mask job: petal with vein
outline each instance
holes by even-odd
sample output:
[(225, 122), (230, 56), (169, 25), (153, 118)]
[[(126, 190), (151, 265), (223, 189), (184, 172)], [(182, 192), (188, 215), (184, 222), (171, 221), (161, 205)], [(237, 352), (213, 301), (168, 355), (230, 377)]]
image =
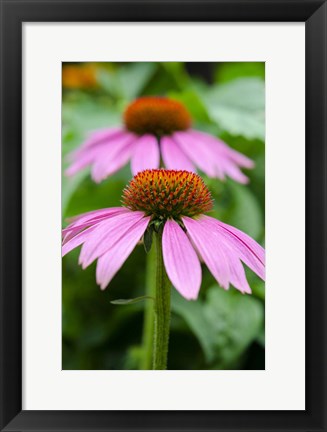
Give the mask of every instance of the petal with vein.
[(211, 225), (213, 234), (222, 236), (226, 244), (230, 249), (235, 251), (240, 259), (253, 271), (261, 278), (265, 281), (265, 250), (253, 239), (243, 232), (214, 218), (207, 216), (202, 216), (201, 220), (205, 220)]
[(116, 215), (105, 221), (98, 224), (92, 234), (83, 245), (78, 262), (85, 268), (115, 245), (136, 223), (144, 217), (144, 213), (137, 211), (130, 211), (126, 213)]
[(64, 244), (62, 248), (62, 256), (64, 256), (68, 253), (75, 248), (79, 246), (84, 242), (91, 236), (93, 231), (94, 231), (95, 227), (90, 227), (85, 230), (79, 233), (71, 239)]
[(124, 263), (144, 233), (150, 220), (150, 217), (144, 217), (129, 229), (121, 239), (108, 251), (98, 259), (96, 271), (96, 279), (102, 290), (106, 288), (106, 287)]
[(157, 139), (154, 135), (146, 134), (141, 137), (136, 141), (132, 156), (131, 163), (131, 170), (134, 175), (146, 169), (157, 169), (160, 164), (160, 158), (159, 147)]
[(224, 142), (218, 138), (217, 138), (206, 133), (195, 130), (192, 130), (192, 134), (199, 139), (205, 141), (213, 146), (219, 147), (219, 150), (225, 153), (228, 158), (232, 160), (238, 165), (242, 167), (250, 169), (254, 167), (254, 162), (249, 158), (241, 153), (230, 147)]
[(124, 141), (121, 141), (118, 149), (118, 147), (113, 151), (109, 152), (101, 158), (97, 158), (94, 162), (94, 164), (92, 167), (91, 175), (94, 181), (98, 183), (100, 182), (110, 175), (117, 171), (122, 167), (127, 164), (131, 157), (136, 139), (131, 133), (130, 136), (125, 136)]
[(163, 259), (167, 274), (174, 287), (179, 291), (182, 296), (189, 300), (197, 299), (201, 284), (201, 276), (202, 276), (200, 263), (195, 251), (188, 238), (180, 226), (174, 220), (168, 220), (164, 226), (162, 242)]
[(191, 160), (187, 157), (178, 144), (174, 139), (167, 136), (163, 136), (160, 141), (160, 145), (162, 157), (166, 168), (169, 169), (173, 169), (184, 170), (192, 172), (197, 172)]
[(92, 212), (86, 213), (75, 218), (73, 218), (73, 222), (64, 229), (62, 230), (63, 238), (63, 246), (69, 240), (84, 229), (90, 226), (93, 226), (115, 215), (121, 214), (130, 211), (129, 209), (122, 207), (99, 210)]
[(187, 217), (183, 217), (182, 219), (187, 230), (187, 233), (196, 247), (201, 257), (206, 264), (212, 274), (221, 286), (228, 290), (230, 278), (230, 267), (224, 250), (221, 245), (221, 242), (214, 236), (212, 236), (212, 228), (203, 221), (194, 219)]
[(191, 161), (210, 177), (215, 177), (217, 174), (214, 162), (212, 155), (208, 153), (207, 149), (202, 145), (201, 141), (196, 139), (188, 132), (174, 132), (174, 139), (177, 143), (183, 152), (188, 156)]

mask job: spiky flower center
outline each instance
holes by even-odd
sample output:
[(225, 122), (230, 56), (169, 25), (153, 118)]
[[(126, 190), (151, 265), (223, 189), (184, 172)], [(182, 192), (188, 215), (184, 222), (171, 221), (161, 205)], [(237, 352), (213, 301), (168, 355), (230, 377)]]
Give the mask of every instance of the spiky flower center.
[(191, 124), (191, 118), (185, 107), (179, 102), (163, 97), (146, 96), (137, 99), (130, 104), (128, 106), (124, 114), (124, 121), (127, 129), (137, 134), (145, 134), (147, 133), (154, 134), (159, 137), (163, 135), (168, 135), (176, 131), (180, 131), (188, 129)]
[(178, 220), (183, 216), (187, 216), (191, 217), (199, 215), (212, 209), (213, 204), (210, 192), (200, 176), (194, 173), (182, 171), (159, 169), (141, 171), (131, 180), (129, 184), (124, 190), (122, 200), (123, 205), (128, 208), (135, 211), (143, 211), (147, 215), (153, 216), (153, 220), (165, 220), (171, 218)]

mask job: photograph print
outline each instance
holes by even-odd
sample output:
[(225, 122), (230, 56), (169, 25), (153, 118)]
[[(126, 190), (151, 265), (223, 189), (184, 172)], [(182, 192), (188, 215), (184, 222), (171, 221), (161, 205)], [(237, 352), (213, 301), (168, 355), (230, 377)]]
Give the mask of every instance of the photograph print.
[(64, 62), (62, 68), (62, 370), (265, 370), (265, 64), (260, 62), (227, 62), (190, 63), (176, 62), (74, 63)]

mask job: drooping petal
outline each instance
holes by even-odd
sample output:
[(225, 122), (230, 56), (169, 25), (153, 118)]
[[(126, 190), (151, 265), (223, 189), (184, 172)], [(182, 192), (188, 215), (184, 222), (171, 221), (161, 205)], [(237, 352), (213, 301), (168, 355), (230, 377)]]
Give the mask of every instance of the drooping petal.
[[(209, 269), (219, 284), (226, 288), (221, 282), (223, 277), (227, 278), (232, 285), (243, 293), (251, 293), (251, 289), (247, 281), (244, 269), (240, 261), (245, 256), (244, 251), (240, 252), (244, 245), (236, 246), (225, 235), (217, 220), (206, 216), (203, 216), (196, 220), (186, 217), (182, 219), (189, 235)], [(249, 253), (247, 249), (246, 253)]]
[(146, 134), (141, 137), (136, 141), (132, 156), (131, 163), (131, 170), (134, 175), (138, 174), (137, 173), (146, 169), (157, 169), (160, 164), (160, 156), (159, 147), (157, 139), (154, 135)]
[(248, 183), (248, 179), (238, 167), (253, 168), (255, 163), (250, 159), (228, 146), (227, 144), (215, 137), (205, 133), (193, 130), (189, 131), (189, 133), (192, 137), (201, 142), (204, 148), (208, 154), (211, 154), (211, 157), (215, 164), (217, 170), (227, 176), (240, 183), (244, 184)]
[(207, 149), (202, 146), (200, 140), (195, 139), (189, 132), (174, 132), (174, 139), (180, 147), (183, 152), (189, 157), (189, 159), (205, 173), (209, 176), (214, 177), (218, 174), (213, 160), (212, 155), (207, 152)]
[(109, 161), (118, 153), (130, 142), (136, 137), (132, 134), (125, 131), (119, 131), (121, 132), (110, 135), (108, 139), (103, 138), (102, 140), (96, 141), (91, 145), (84, 145), (71, 154), (71, 158), (73, 162), (68, 168), (65, 173), (67, 176), (73, 175), (90, 165), (91, 165), (101, 160), (105, 164), (107, 160)]
[(109, 128), (99, 129), (88, 134), (86, 141), (83, 143), (81, 148), (91, 147), (92, 146), (100, 144), (104, 142), (108, 142), (110, 140), (114, 138), (117, 138), (124, 135), (126, 132), (124, 128), (120, 127), (112, 127), (114, 128)]
[(79, 215), (68, 218), (69, 223), (71, 224), (68, 226), (73, 226), (77, 223), (83, 223), (96, 217), (114, 214), (115, 213), (121, 211), (127, 211), (129, 210), (124, 207), (109, 207), (111, 208), (106, 208), (95, 210), (90, 211)]
[(244, 268), (241, 262), (235, 255), (231, 250), (229, 256), (228, 254), (229, 259), (230, 271), (230, 281), (233, 286), (237, 289), (243, 293), (251, 294), (252, 292), (247, 280), (246, 277)]
[(101, 157), (102, 154), (104, 154), (107, 147), (107, 143), (99, 145), (95, 148), (88, 148), (82, 151), (76, 152), (73, 156), (72, 154), (70, 158), (72, 162), (70, 166), (65, 170), (65, 176), (72, 176), (90, 165), (97, 157)]
[(91, 175), (94, 181), (98, 183), (100, 182), (110, 175), (117, 171), (122, 167), (127, 164), (131, 157), (133, 151), (134, 145), (137, 139), (135, 135), (126, 133), (123, 140), (122, 138), (119, 142), (119, 145), (116, 146), (114, 150), (112, 149), (105, 154), (95, 160), (92, 167)]
[(160, 144), (161, 152), (164, 164), (167, 169), (184, 170), (192, 172), (197, 172), (193, 164), (189, 158), (185, 154), (181, 149), (177, 142), (175, 142), (173, 138), (174, 136), (173, 134), (172, 138), (165, 136), (160, 139)]
[(201, 284), (201, 268), (200, 263), (195, 251), (186, 235), (180, 226), (174, 220), (168, 220), (165, 224), (163, 232), (162, 243), (163, 258), (166, 271), (169, 278), (173, 285), (180, 293), (184, 297), (189, 300), (197, 299)]
[(72, 250), (79, 246), (88, 239), (90, 235), (91, 235), (95, 228), (95, 227), (92, 226), (79, 233), (74, 236), (74, 237), (67, 241), (63, 244), (62, 249), (62, 256), (64, 256)]
[(151, 217), (144, 217), (134, 224), (107, 252), (98, 259), (96, 271), (96, 279), (102, 290), (105, 289), (109, 283), (124, 263), (142, 236), (147, 227)]
[(72, 162), (79, 160), (87, 153), (91, 154), (86, 150), (96, 150), (96, 147), (99, 147), (115, 139), (118, 139), (125, 134), (125, 129), (121, 128), (106, 128), (94, 131), (88, 134), (87, 138), (82, 145), (71, 152), (66, 156), (66, 160)]
[(63, 238), (63, 245), (81, 231), (89, 226), (93, 226), (106, 219), (114, 215), (125, 213), (129, 211), (129, 209), (122, 207), (115, 207), (111, 208), (93, 211), (80, 215), (77, 217), (71, 218), (72, 223), (62, 230)]
[(227, 290), (229, 286), (230, 276), (230, 270), (229, 263), (224, 250), (222, 246), (215, 236), (212, 236), (212, 230), (203, 223), (188, 217), (183, 217), (182, 219), (187, 231), (187, 233), (191, 239), (203, 260), (219, 284)]
[(193, 130), (191, 132), (193, 136), (199, 139), (203, 142), (207, 142), (208, 144), (212, 145), (213, 148), (218, 147), (221, 152), (225, 153), (226, 156), (237, 164), (238, 166), (250, 169), (254, 168), (254, 163), (251, 159), (239, 152), (233, 149), (220, 139), (201, 131)]
[(228, 159), (224, 161), (221, 159), (221, 165), (220, 165), (224, 172), (224, 174), (228, 176), (237, 182), (241, 183), (242, 184), (247, 184), (249, 181), (248, 177), (233, 163), (228, 160)]
[(249, 236), (243, 232), (214, 218), (207, 216), (202, 216), (200, 221), (204, 221), (211, 229), (212, 234), (218, 235), (226, 244), (230, 250), (234, 250), (238, 257), (240, 259), (253, 271), (261, 278), (265, 280), (265, 252), (262, 246), (261, 246)]
[(113, 208), (108, 208), (87, 212), (77, 216), (73, 216), (67, 220), (71, 223), (67, 227), (62, 230), (62, 233), (65, 234), (70, 231), (89, 225), (96, 223), (102, 219), (109, 217), (112, 215), (128, 211), (127, 207), (111, 207)]
[(182, 149), (199, 168), (210, 177), (217, 177), (223, 180), (226, 175), (240, 183), (247, 183), (248, 179), (242, 172), (239, 167), (253, 168), (254, 164), (250, 159), (233, 149), (232, 149), (222, 141), (208, 134), (193, 130), (189, 130), (185, 132), (178, 132), (174, 134)]
[(100, 222), (96, 227), (92, 234), (84, 243), (80, 253), (79, 262), (84, 269), (88, 266), (95, 260), (105, 253), (111, 248), (139, 221), (144, 217), (144, 213), (139, 211), (130, 211), (125, 213), (112, 216), (112, 217), (107, 220)]
[(102, 155), (115, 150), (116, 146), (126, 137), (126, 131), (120, 128), (121, 129), (110, 129), (93, 132), (85, 142), (78, 148), (73, 151), (67, 156), (67, 160), (73, 163), (68, 168), (65, 173), (67, 176), (73, 175), (84, 168), (89, 165), (95, 160)]

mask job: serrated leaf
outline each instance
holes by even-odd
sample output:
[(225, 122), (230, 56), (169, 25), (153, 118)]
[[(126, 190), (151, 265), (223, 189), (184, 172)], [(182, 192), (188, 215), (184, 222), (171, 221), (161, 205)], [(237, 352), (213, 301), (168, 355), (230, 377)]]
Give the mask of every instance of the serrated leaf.
[(119, 299), (111, 301), (110, 302), (111, 304), (118, 305), (125, 305), (134, 304), (140, 302), (144, 300), (154, 300), (154, 298), (150, 296), (141, 296), (136, 298), (130, 299)]

